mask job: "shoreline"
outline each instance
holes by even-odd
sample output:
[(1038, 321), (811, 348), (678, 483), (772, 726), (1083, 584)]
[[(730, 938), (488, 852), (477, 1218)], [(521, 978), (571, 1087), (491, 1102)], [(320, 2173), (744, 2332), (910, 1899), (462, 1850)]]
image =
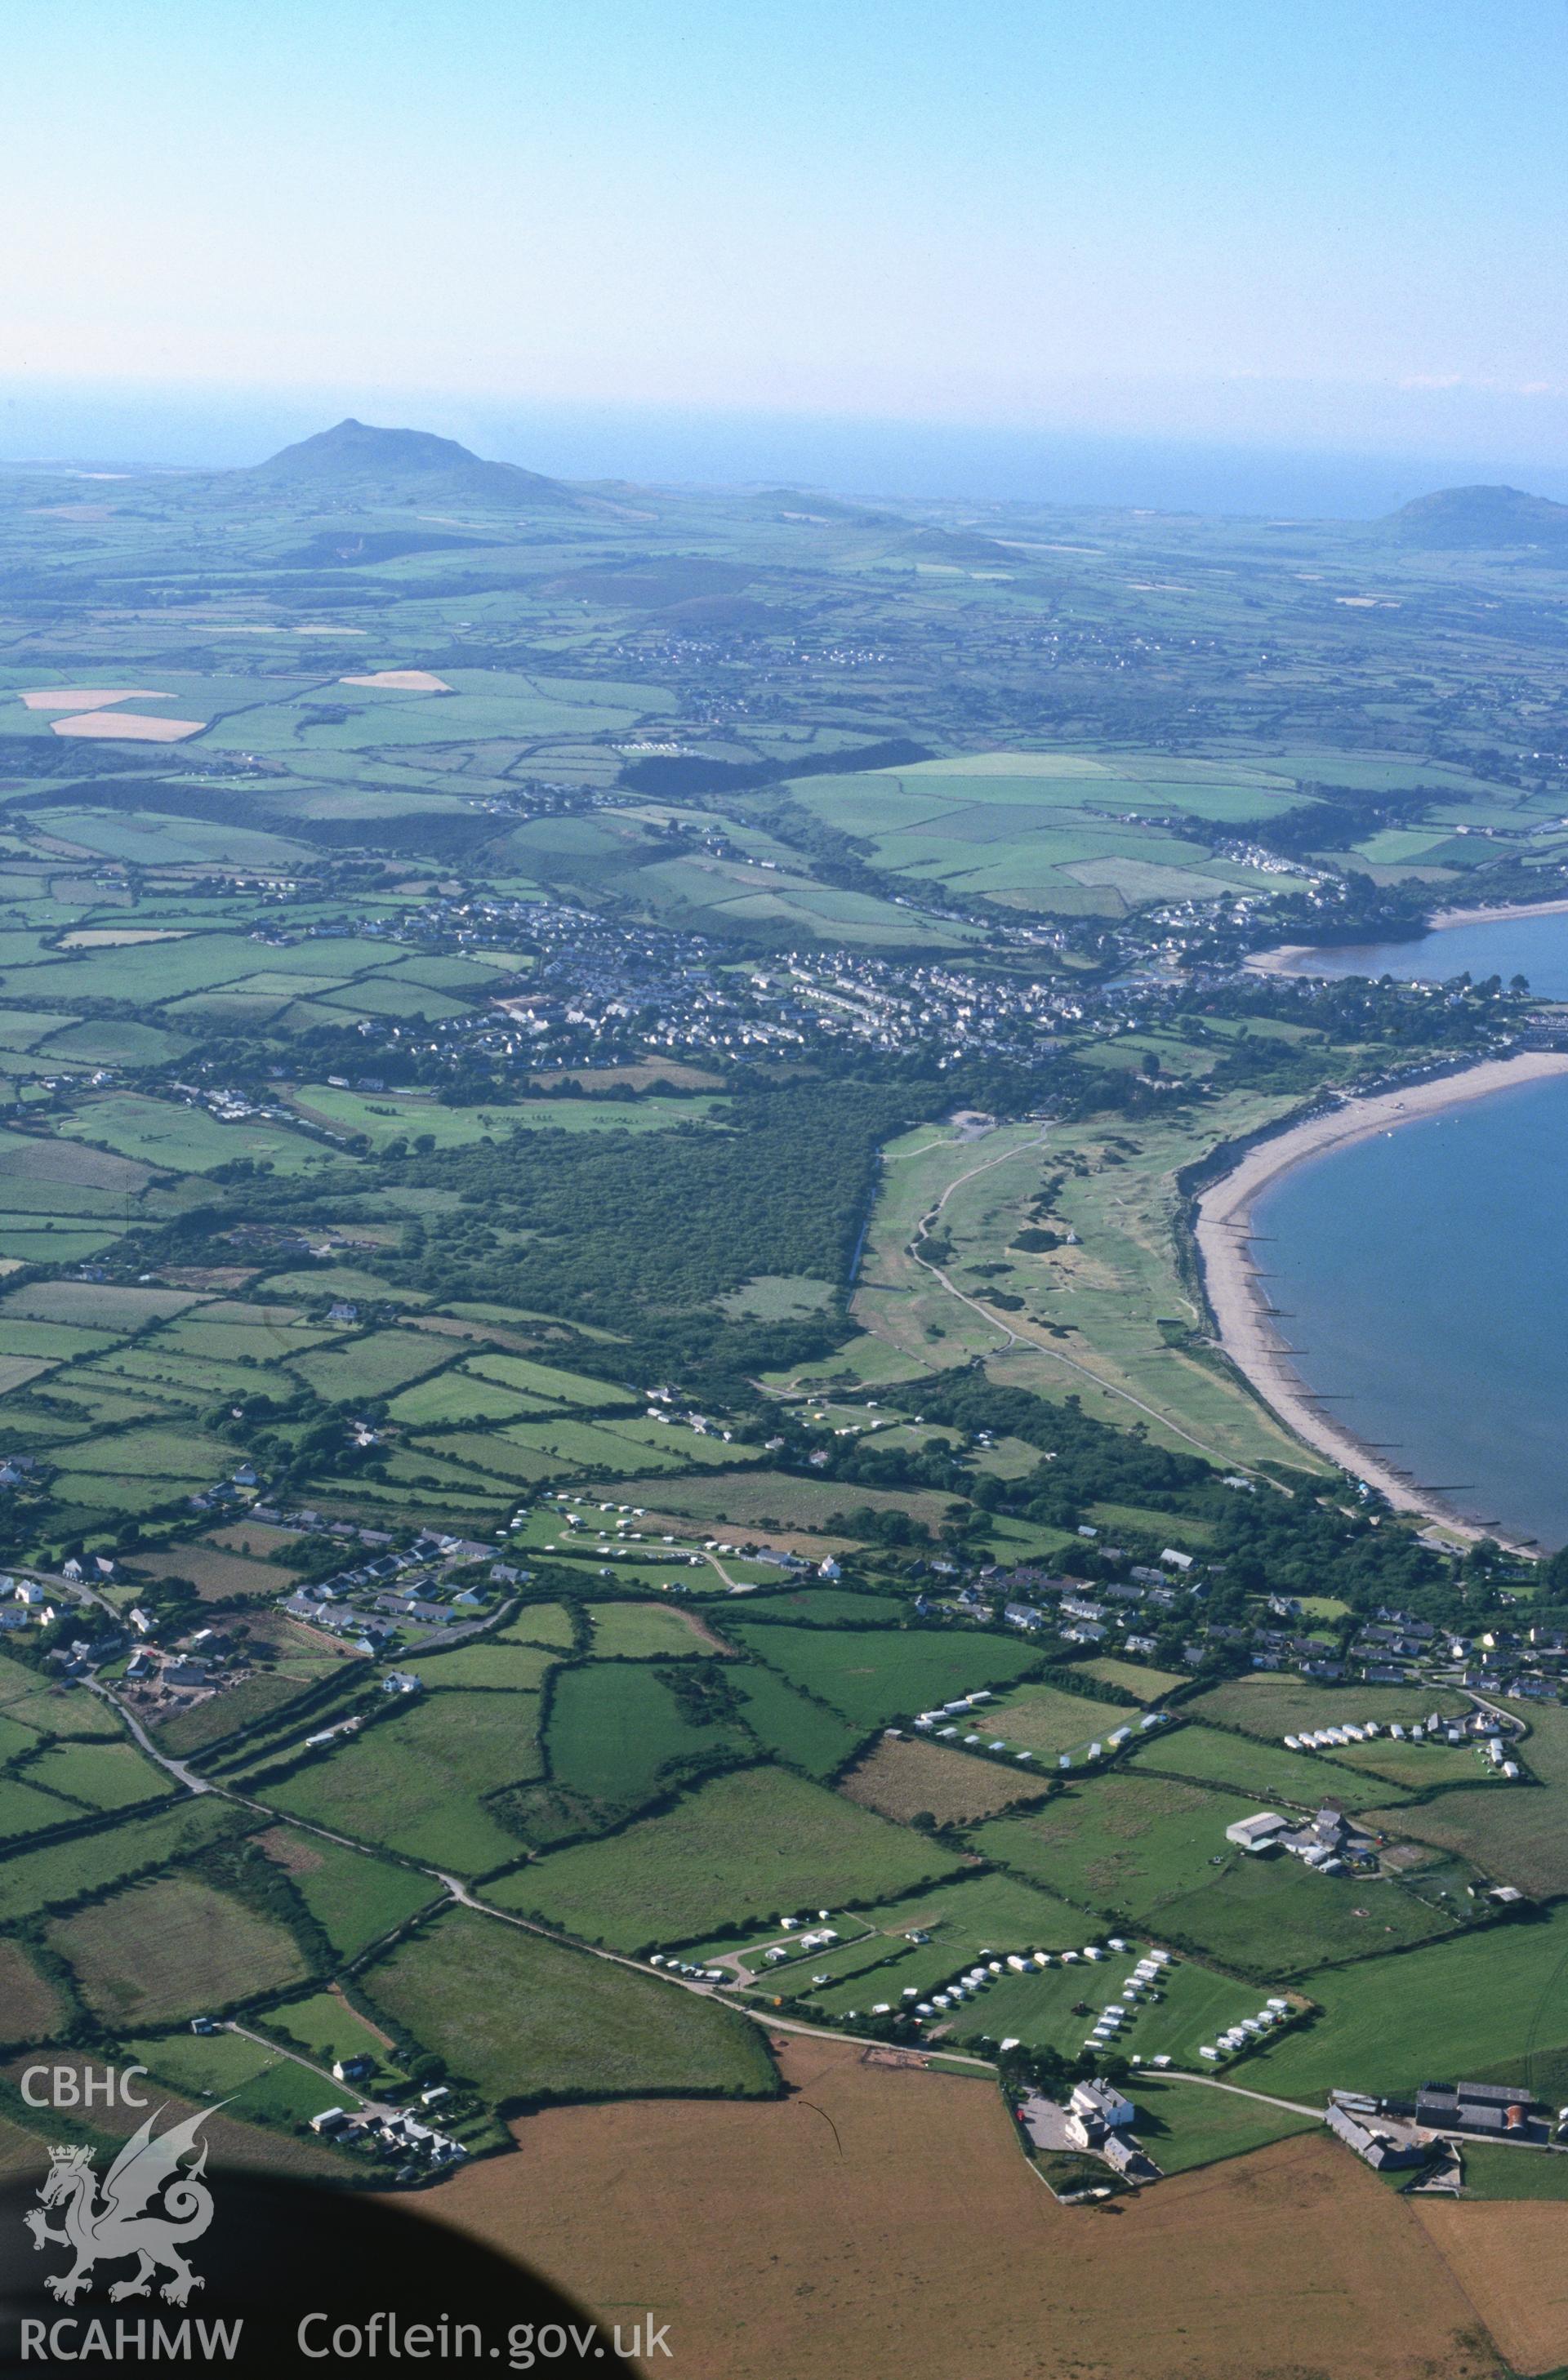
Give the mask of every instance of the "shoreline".
[[(1535, 903), (1514, 903), (1488, 907), (1462, 906), (1436, 910), (1422, 933), (1410, 937), (1408, 946), (1414, 953), (1433, 931), (1556, 915), (1568, 915), (1568, 898)], [(1362, 947), (1354, 943), (1313, 943), (1285, 945), (1247, 954), (1242, 966), (1265, 976), (1310, 977), (1314, 970), (1303, 963), (1337, 949)]]
[(1531, 1051), (1509, 1058), (1486, 1060), (1456, 1073), (1339, 1102), (1333, 1108), (1258, 1143), (1197, 1199), (1193, 1223), (1203, 1282), (1220, 1346), (1270, 1410), (1295, 1437), (1356, 1478), (1377, 1488), (1395, 1510), (1417, 1513), (1470, 1541), (1489, 1534), (1515, 1551), (1532, 1551), (1520, 1539), (1483, 1530), (1415, 1486), (1322, 1409), (1322, 1392), (1310, 1391), (1278, 1348), (1279, 1330), (1250, 1272), (1250, 1233), (1255, 1200), (1282, 1174), (1310, 1159), (1377, 1133), (1505, 1089), (1568, 1073), (1568, 1052)]

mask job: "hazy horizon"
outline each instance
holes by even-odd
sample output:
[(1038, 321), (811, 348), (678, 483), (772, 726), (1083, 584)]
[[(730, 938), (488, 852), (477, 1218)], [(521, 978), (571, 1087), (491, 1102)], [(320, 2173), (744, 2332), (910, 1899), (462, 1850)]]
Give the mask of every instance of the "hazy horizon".
[(1495, 454), (1369, 452), (1093, 432), (1052, 427), (575, 405), (498, 405), (416, 391), (117, 391), (89, 386), (28, 393), (0, 386), (0, 468), (124, 471), (229, 468), (249, 465), (351, 414), (383, 426), (432, 431), (493, 458), (570, 480), (618, 479), (715, 489), (781, 481), (862, 498), (1100, 506), (1250, 516), (1275, 514), (1351, 521), (1373, 519), (1433, 489), (1484, 481), (1511, 483), (1568, 502), (1568, 469)]
[[(723, 481), (779, 475), (861, 491), (1366, 514), (1459, 478), (1568, 492), (1568, 356), (1561, 236), (1546, 206), (1564, 144), (1568, 15), (1535, 6), (1482, 18), (1456, 0), (1323, 0), (1311, 11), (1256, 12), (1228, 0), (1126, 0), (1099, 15), (1035, 0), (1001, 0), (974, 26), (929, 0), (799, 1), (785, 19), (683, 0), (654, 15), (587, 0), (313, 7), (284, 0), (253, 20), (174, 0), (151, 15), (101, 0), (61, 0), (8, 26), (0, 193), (27, 231), (0, 262), (0, 453), (167, 462), (243, 461), (342, 414), (417, 422), (547, 471)], [(69, 95), (71, 140), (42, 95)]]

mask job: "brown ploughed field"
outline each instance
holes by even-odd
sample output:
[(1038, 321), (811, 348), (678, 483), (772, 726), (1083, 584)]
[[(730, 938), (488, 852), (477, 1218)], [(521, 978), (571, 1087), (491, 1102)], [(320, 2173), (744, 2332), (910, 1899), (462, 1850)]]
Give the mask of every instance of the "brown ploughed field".
[(1304, 2135), (1094, 2210), (1058, 2207), (1014, 2144), (1007, 2113), (991, 2083), (868, 2063), (860, 2049), (796, 2035), (777, 2043), (790, 2097), (759, 2105), (670, 2100), (551, 2110), (517, 2124), (518, 2155), (470, 2167), (432, 2196), (430, 2214), (527, 2259), (604, 2320), (668, 2322), (673, 2369), (690, 2380), (809, 2380), (825, 2371), (874, 2380), (1503, 2380), (1503, 2370), (1472, 2306), (1410, 2209), (1326, 2137)]
[(1501, 2350), (1517, 2374), (1532, 2376), (1558, 2371), (1568, 2362), (1568, 2204), (1549, 2201), (1446, 2203), (1428, 2197), (1412, 2202), (1426, 2231), (1441, 2252), (1456, 2280), (1493, 2334)]

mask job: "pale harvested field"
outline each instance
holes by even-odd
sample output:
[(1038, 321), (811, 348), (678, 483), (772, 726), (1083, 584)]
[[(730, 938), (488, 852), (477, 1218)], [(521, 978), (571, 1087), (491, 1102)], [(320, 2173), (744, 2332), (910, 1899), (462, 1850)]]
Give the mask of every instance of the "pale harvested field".
[(179, 929), (79, 929), (61, 937), (60, 948), (69, 950), (81, 950), (138, 945), (188, 938), (188, 934)]
[(62, 2014), (59, 1995), (34, 1967), (20, 1944), (0, 1940), (0, 2036), (15, 2042), (46, 2041)]
[[(748, 1542), (776, 1551), (797, 1553), (813, 1560), (857, 1551), (861, 1540), (822, 1532), (767, 1527), (748, 1523), (740, 1533)], [(686, 1542), (710, 1532), (707, 1520), (699, 1529), (692, 1515), (653, 1512), (645, 1508), (644, 1533), (670, 1534)], [(633, 1492), (647, 1493), (649, 1482), (644, 1480), (617, 1482), (605, 1493), (628, 1501)], [(791, 1582), (781, 1572), (780, 1588)]]
[(204, 1602), (246, 1597), (275, 1599), (289, 1592), (299, 1573), (269, 1561), (248, 1559), (237, 1552), (198, 1542), (189, 1542), (142, 1555), (134, 1564), (135, 1575), (153, 1579), (181, 1578), (188, 1581)]
[[(954, 1510), (954, 1499), (936, 1489), (893, 1490), (764, 1471), (740, 1476), (674, 1478), (659, 1482), (657, 1493), (667, 1510), (723, 1525), (726, 1536), (774, 1542), (777, 1527), (811, 1531), (831, 1523), (834, 1516), (860, 1509), (900, 1512), (935, 1527)], [(603, 1496), (635, 1501), (623, 1488), (605, 1488)]]
[(1313, 2133), (1161, 2185), (1103, 2212), (1060, 2209), (1015, 2149), (1006, 2111), (990, 2082), (864, 2064), (858, 2049), (796, 2036), (779, 2053), (791, 2096), (764, 2105), (674, 2101), (551, 2110), (517, 2126), (520, 2155), (460, 2171), (429, 2202), (432, 2215), (528, 2259), (603, 2319), (655, 2308), (684, 2380), (813, 2380), (826, 2371), (872, 2380), (1503, 2380), (1502, 2369), (1464, 2294), (1410, 2210), (1333, 2143)]
[(298, 1544), (300, 1532), (254, 1521), (239, 1521), (208, 1532), (207, 1542), (261, 1560), (279, 1549)]
[(447, 682), (429, 672), (417, 669), (398, 670), (394, 669), (344, 677), (339, 682), (345, 685), (432, 693), (453, 691)]
[(182, 740), (201, 731), (206, 722), (175, 720), (106, 710), (93, 710), (52, 722), (52, 731), (56, 736), (89, 739), (113, 739), (164, 743)]
[(1443, 2256), (1456, 2280), (1490, 2329), (1501, 2350), (1516, 2372), (1528, 2376), (1557, 2371), (1568, 2362), (1568, 2203), (1542, 2201), (1441, 2204), (1433, 2198), (1411, 2201), (1426, 2231)]
[(20, 699), (29, 710), (40, 711), (54, 710), (92, 711), (128, 699), (168, 699), (166, 695), (149, 689), (134, 687), (127, 688), (79, 687), (76, 688), (42, 688), (22, 693)]
[(1050, 1783), (1046, 1777), (1018, 1772), (928, 1742), (883, 1740), (845, 1779), (840, 1789), (847, 1797), (890, 1818), (906, 1823), (918, 1812), (929, 1812), (942, 1824), (979, 1818), (1041, 1794)]

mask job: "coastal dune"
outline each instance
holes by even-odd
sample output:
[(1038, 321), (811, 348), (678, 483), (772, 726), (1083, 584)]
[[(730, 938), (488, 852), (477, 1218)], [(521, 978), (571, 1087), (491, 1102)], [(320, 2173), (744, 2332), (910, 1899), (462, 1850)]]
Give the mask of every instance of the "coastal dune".
[(1382, 1493), (1395, 1509), (1424, 1514), (1456, 1534), (1474, 1538), (1481, 1533), (1396, 1473), (1323, 1409), (1323, 1402), (1298, 1378), (1282, 1347), (1280, 1330), (1256, 1281), (1249, 1236), (1256, 1199), (1278, 1176), (1305, 1160), (1367, 1136), (1490, 1094), (1568, 1072), (1568, 1052), (1530, 1051), (1364, 1098), (1350, 1098), (1249, 1149), (1235, 1168), (1200, 1195), (1194, 1223), (1207, 1294), (1222, 1348), (1273, 1412), (1302, 1441)]

